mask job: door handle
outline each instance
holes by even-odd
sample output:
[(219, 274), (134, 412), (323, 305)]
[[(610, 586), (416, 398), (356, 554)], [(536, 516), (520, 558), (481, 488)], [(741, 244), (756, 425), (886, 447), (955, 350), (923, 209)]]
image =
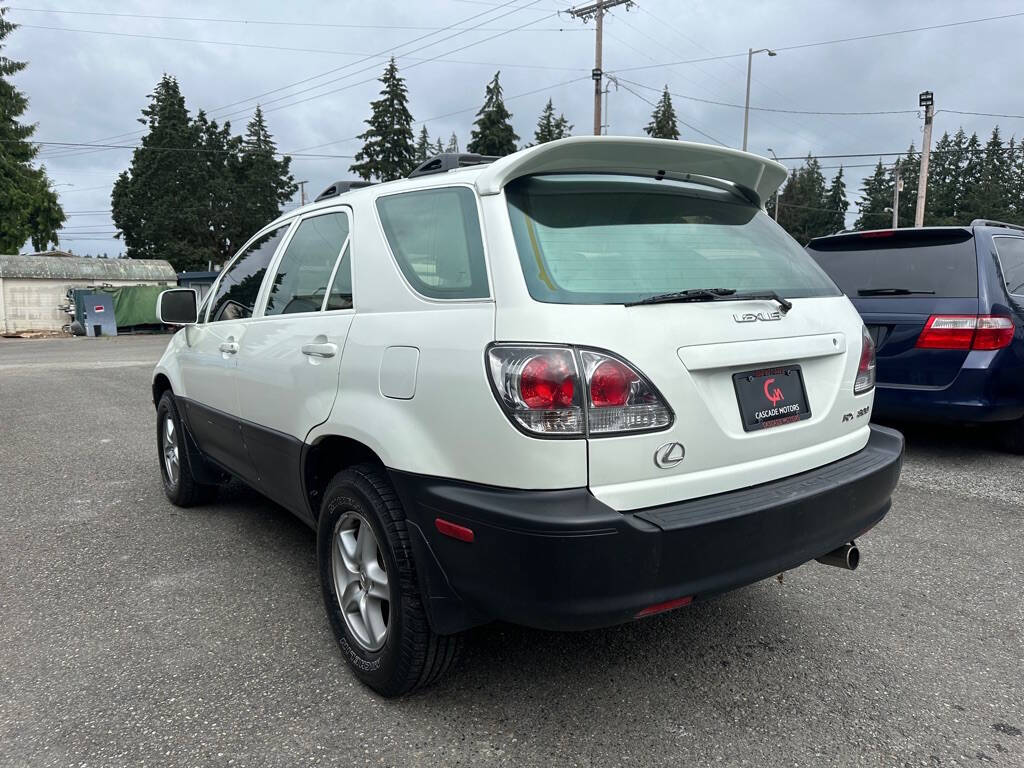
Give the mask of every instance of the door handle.
[(222, 353), (229, 354), (236, 354), (239, 349), (239, 344), (233, 341), (229, 341), (220, 344), (219, 349)]
[(318, 358), (331, 358), (337, 354), (338, 349), (336, 344), (330, 343), (312, 343), (301, 346), (301, 352), (305, 355)]

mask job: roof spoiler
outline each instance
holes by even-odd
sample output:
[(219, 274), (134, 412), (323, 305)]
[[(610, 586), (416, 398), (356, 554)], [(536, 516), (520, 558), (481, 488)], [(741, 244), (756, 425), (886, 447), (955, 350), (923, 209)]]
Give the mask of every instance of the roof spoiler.
[(711, 180), (726, 182), (758, 205), (762, 205), (787, 177), (787, 168), (775, 161), (735, 149), (681, 141), (632, 137), (577, 136), (537, 145), (494, 161), (480, 173), (475, 182), (479, 195), (498, 194), (505, 185), (517, 178), (544, 173), (616, 173), (707, 183)]

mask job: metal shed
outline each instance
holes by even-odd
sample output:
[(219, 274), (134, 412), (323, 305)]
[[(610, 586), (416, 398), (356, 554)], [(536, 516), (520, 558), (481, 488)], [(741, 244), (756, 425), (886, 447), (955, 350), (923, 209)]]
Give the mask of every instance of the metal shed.
[(66, 293), (69, 288), (83, 288), (91, 286), (117, 286), (149, 284), (176, 286), (178, 276), (166, 260), (106, 259), (90, 258), (51, 254), (28, 255), (0, 255), (0, 332), (7, 334), (29, 331), (43, 331), (58, 330), (67, 322), (67, 315), (59, 310), (59, 306), (66, 303)]

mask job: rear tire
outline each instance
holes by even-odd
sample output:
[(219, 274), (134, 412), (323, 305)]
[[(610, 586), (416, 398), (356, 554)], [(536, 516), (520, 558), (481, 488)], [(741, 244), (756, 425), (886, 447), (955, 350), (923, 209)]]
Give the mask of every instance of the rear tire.
[(194, 477), (191, 454), (186, 443), (185, 434), (173, 394), (168, 390), (161, 396), (157, 408), (157, 437), (158, 457), (165, 495), (175, 506), (188, 507), (208, 503), (216, 496), (217, 486), (201, 483)]
[(443, 676), (456, 660), (462, 645), (462, 635), (438, 635), (432, 631), (423, 608), (404, 512), (382, 466), (365, 462), (338, 473), (326, 489), (318, 525), (317, 541), (319, 570), (325, 607), (333, 631), (344, 656), (355, 676), (384, 697), (397, 697), (433, 683)]

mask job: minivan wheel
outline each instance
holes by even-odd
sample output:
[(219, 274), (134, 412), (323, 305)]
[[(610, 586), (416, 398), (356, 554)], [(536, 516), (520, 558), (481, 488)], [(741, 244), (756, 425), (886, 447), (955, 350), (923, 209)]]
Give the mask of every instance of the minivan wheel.
[(158, 454), (165, 495), (175, 506), (188, 507), (210, 501), (216, 493), (216, 486), (200, 483), (194, 477), (190, 454), (186, 445), (184, 432), (173, 394), (169, 390), (161, 396), (157, 409), (157, 436)]
[(385, 697), (399, 696), (436, 682), (452, 666), (461, 648), (461, 635), (438, 635), (431, 630), (422, 604), (404, 512), (382, 466), (362, 463), (338, 473), (325, 491), (317, 532), (318, 562), (324, 602), (329, 621), (344, 656), (356, 677)]

